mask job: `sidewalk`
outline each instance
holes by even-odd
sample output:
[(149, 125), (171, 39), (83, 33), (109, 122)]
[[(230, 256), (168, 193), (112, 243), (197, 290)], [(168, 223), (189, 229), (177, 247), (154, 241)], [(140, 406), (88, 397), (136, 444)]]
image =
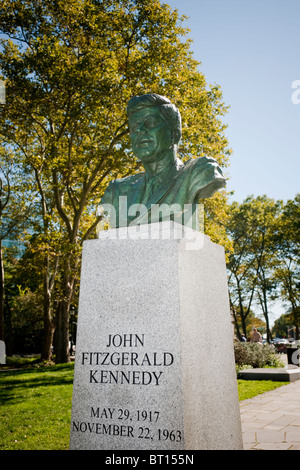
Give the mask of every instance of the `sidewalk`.
[(240, 402), (240, 406), (243, 436), (244, 450), (300, 450), (300, 379), (287, 385), (282, 386), (274, 390)]

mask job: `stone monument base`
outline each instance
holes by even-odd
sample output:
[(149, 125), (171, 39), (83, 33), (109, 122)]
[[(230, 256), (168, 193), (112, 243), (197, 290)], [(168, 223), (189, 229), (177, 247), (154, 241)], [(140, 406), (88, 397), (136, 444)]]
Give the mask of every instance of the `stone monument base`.
[(163, 223), (104, 232), (101, 239), (84, 242), (82, 264), (70, 444), (70, 449), (143, 450), (242, 449), (242, 437), (233, 347), (233, 329), (230, 316), (224, 251), (222, 247), (211, 242), (208, 237), (174, 223)]

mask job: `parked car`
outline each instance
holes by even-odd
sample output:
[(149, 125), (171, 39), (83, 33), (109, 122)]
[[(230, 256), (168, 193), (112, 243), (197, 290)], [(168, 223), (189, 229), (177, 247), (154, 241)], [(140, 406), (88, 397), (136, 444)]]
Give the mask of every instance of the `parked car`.
[(277, 352), (280, 353), (286, 353), (287, 351), (287, 345), (289, 345), (290, 344), (288, 340), (284, 338), (274, 338), (273, 341), (273, 345), (274, 343)]

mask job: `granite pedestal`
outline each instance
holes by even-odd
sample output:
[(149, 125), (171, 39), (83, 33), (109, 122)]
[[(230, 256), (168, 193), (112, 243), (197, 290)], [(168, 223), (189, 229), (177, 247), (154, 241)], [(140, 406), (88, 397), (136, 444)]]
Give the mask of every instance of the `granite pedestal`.
[(100, 239), (85, 242), (83, 248), (77, 340), (70, 443), (70, 449), (141, 450), (242, 449), (242, 438), (233, 347), (233, 335), (229, 306), (225, 260), (223, 248), (211, 242), (209, 238), (190, 229), (183, 230), (177, 223), (164, 223), (143, 227), (140, 231), (135, 228), (105, 231)]

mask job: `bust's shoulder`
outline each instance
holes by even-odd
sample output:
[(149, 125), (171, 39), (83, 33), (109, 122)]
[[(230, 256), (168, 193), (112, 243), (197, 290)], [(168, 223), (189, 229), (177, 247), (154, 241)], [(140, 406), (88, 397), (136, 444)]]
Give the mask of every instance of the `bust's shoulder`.
[(215, 159), (211, 157), (204, 156), (202, 157), (194, 158), (187, 161), (184, 165), (186, 170), (192, 169), (194, 170), (198, 169), (200, 170), (204, 170), (217, 167), (220, 168), (218, 163)]
[(116, 192), (121, 195), (126, 194), (130, 191), (137, 189), (142, 183), (143, 185), (145, 173), (141, 172), (142, 173), (139, 173), (122, 178), (115, 179), (112, 183)]
[(117, 178), (113, 180), (111, 180), (107, 188), (108, 191), (112, 191), (116, 189), (118, 187), (125, 187), (134, 184), (143, 180), (145, 174), (146, 173), (143, 172), (139, 173), (122, 178)]
[(191, 159), (185, 163), (185, 170), (189, 176), (189, 199), (193, 200), (196, 198), (204, 198), (212, 196), (218, 189), (225, 187), (226, 181), (221, 168), (218, 163), (214, 158), (205, 156), (199, 158)]
[(217, 178), (220, 179), (224, 178), (222, 170), (217, 161), (213, 158), (204, 156), (199, 158), (192, 159), (186, 162), (184, 166), (185, 166), (185, 171), (190, 175), (192, 179), (196, 178), (200, 178), (204, 180), (204, 181)]
[(145, 173), (143, 172), (122, 178), (118, 178), (111, 180), (105, 191), (104, 196), (103, 194), (102, 201), (105, 203), (111, 203), (112, 200), (119, 195), (126, 194), (135, 187), (139, 185), (138, 184), (143, 182)]
[(145, 173), (144, 172), (140, 172), (132, 175), (127, 176), (127, 177), (115, 179), (112, 183), (116, 185), (128, 185), (141, 181), (144, 177)]

